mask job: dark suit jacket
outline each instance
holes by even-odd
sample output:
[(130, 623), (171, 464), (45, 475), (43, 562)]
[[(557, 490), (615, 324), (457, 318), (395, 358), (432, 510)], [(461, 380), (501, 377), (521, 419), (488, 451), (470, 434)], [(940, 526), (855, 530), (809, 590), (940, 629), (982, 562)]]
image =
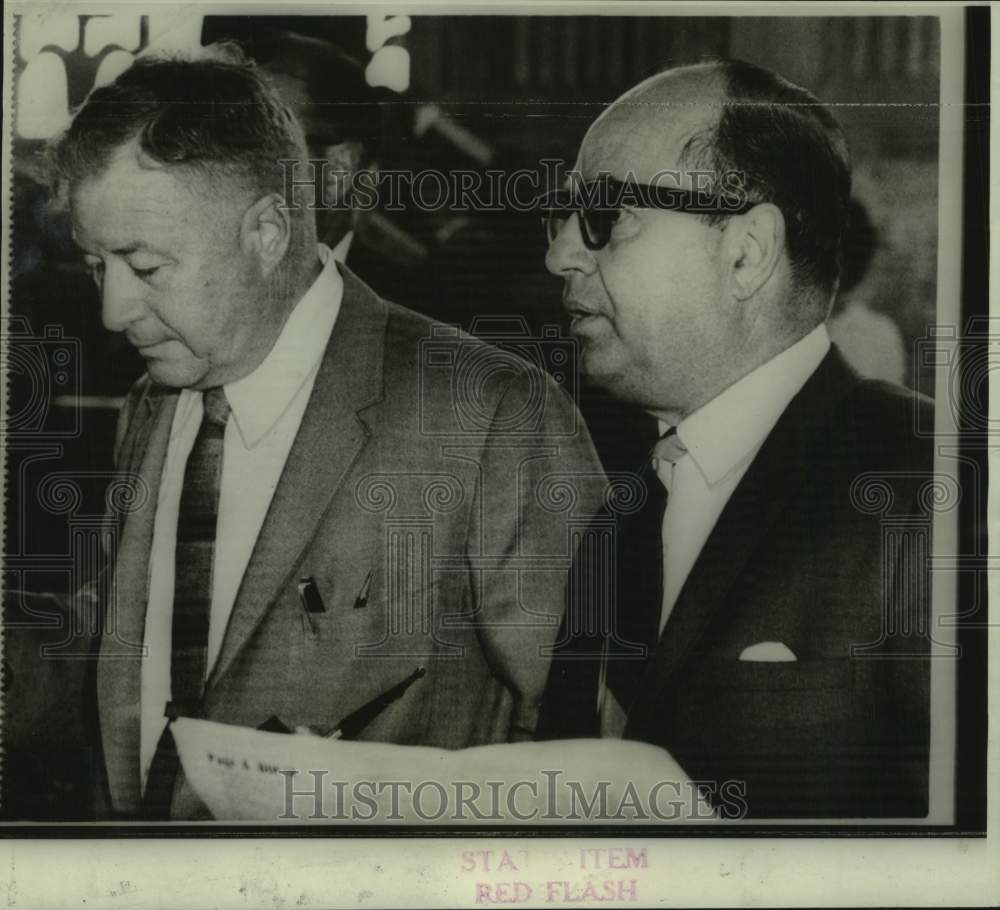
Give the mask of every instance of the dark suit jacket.
[[(929, 703), (928, 617), (930, 516), (927, 507), (932, 465), (932, 440), (915, 435), (915, 420), (931, 428), (930, 404), (906, 391), (883, 383), (858, 380), (834, 348), (785, 411), (731, 497), (694, 566), (661, 635), (623, 707), (628, 717), (623, 736), (667, 748), (694, 780), (743, 782), (750, 817), (921, 817), (927, 810)], [(594, 735), (596, 661), (579, 658), (593, 643), (564, 633), (548, 684), (538, 738)], [(795, 662), (751, 662), (739, 659), (745, 648), (763, 642), (782, 642), (798, 657)], [(628, 611), (632, 570), (619, 564), (618, 604)]]
[[(220, 722), (256, 727), (274, 714), (287, 726), (330, 725), (423, 666), (428, 673), (363, 731), (361, 739), (455, 748), (532, 736), (549, 662), (539, 651), (558, 631), (572, 521), (589, 520), (599, 505), (601, 469), (575, 407), (547, 376), (519, 359), (382, 300), (344, 268), (343, 303), (304, 416), (237, 595), (218, 660), (208, 679), (203, 716)], [(178, 393), (141, 380), (130, 395), (120, 425), (117, 467), (141, 476), (147, 503), (127, 516), (121, 535), (97, 673), (100, 726), (112, 805), (118, 813), (133, 814), (140, 804), (140, 661), (155, 503)], [(199, 817), (205, 810), (183, 781), (174, 792), (173, 818)], [(308, 615), (299, 599), (297, 581), (313, 576), (327, 611)], [(584, 478), (575, 504), (553, 500), (553, 484)]]

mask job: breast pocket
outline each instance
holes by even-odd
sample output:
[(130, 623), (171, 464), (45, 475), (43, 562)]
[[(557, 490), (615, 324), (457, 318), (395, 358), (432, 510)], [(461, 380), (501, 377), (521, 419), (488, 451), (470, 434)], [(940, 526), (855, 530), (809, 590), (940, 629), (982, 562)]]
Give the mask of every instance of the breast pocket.
[(336, 578), (328, 574), (304, 576), (296, 583), (299, 612), (304, 638), (312, 642), (328, 641), (339, 634), (353, 637), (353, 633), (372, 624), (372, 619), (383, 614), (383, 588), (379, 574), (373, 568), (338, 573)]
[(724, 689), (749, 692), (764, 691), (784, 692), (834, 690), (848, 689), (851, 684), (851, 664), (847, 659), (812, 659), (788, 661), (753, 661), (722, 658), (702, 658), (691, 662), (684, 682), (694, 689)]
[(777, 662), (706, 658), (691, 662), (684, 680), (678, 680), (678, 705), (688, 720), (714, 718), (738, 738), (763, 744), (764, 748), (777, 748), (780, 741), (806, 746), (813, 735), (826, 736), (830, 730), (840, 728), (848, 722), (853, 712), (852, 667), (847, 659), (818, 659)]

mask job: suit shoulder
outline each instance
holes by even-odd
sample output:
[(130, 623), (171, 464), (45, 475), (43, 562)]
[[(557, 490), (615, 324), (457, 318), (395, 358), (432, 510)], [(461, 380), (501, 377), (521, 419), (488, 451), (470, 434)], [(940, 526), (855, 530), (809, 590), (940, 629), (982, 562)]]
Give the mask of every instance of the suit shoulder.
[(496, 340), (479, 338), (451, 324), (440, 322), (395, 303), (384, 301), (388, 316), (386, 341), (388, 356), (398, 364), (412, 362), (419, 372), (425, 405), (434, 401), (465, 413), (469, 420), (486, 431), (502, 426), (507, 434), (534, 434), (553, 424), (569, 427), (567, 435), (581, 435), (582, 420), (572, 397), (545, 367), (552, 340), (516, 334), (499, 336)]
[(408, 340), (413, 343), (427, 345), (428, 352), (433, 351), (440, 354), (440, 363), (444, 364), (446, 351), (455, 357), (454, 363), (499, 380), (498, 386), (512, 390), (525, 380), (529, 384), (540, 382), (556, 384), (544, 367), (544, 356), (534, 356), (540, 353), (545, 340), (515, 334), (499, 336), (495, 339), (485, 339), (475, 336), (453, 324), (441, 322), (393, 302), (383, 300), (388, 312), (390, 341)]
[(856, 383), (849, 399), (851, 405), (859, 419), (882, 424), (889, 431), (913, 432), (917, 427), (930, 428), (934, 413), (934, 401), (927, 396), (905, 387), (881, 380), (862, 379)]
[(416, 341), (439, 339), (456, 343), (479, 344), (483, 343), (456, 326), (436, 320), (400, 304), (379, 298), (386, 308), (390, 331), (398, 337), (402, 336)]
[(387, 338), (391, 343), (416, 345), (427, 343), (438, 343), (443, 346), (459, 346), (461, 351), (485, 356), (492, 352), (502, 353), (496, 345), (475, 336), (453, 324), (440, 321), (379, 295), (353, 275), (354, 282), (361, 285), (372, 301), (384, 308), (387, 320)]
[(923, 394), (882, 380), (860, 380), (855, 385), (847, 399), (848, 417), (856, 431), (859, 440), (866, 440), (868, 451), (881, 452), (890, 460), (904, 462), (909, 467), (929, 469), (933, 461), (934, 401)]

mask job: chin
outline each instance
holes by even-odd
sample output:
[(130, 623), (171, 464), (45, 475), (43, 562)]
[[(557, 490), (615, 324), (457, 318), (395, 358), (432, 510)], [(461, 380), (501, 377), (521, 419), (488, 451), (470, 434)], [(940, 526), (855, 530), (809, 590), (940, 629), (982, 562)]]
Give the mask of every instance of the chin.
[(614, 394), (618, 393), (624, 382), (623, 371), (620, 366), (614, 363), (614, 359), (608, 356), (608, 352), (595, 347), (584, 347), (580, 351), (580, 370), (585, 381), (592, 386)]
[(198, 388), (205, 387), (206, 373), (203, 367), (187, 363), (180, 363), (167, 361), (149, 360), (146, 365), (148, 374), (155, 384), (172, 388)]
[(585, 385), (608, 396), (616, 402), (627, 403), (633, 403), (633, 397), (629, 392), (628, 387), (623, 381), (620, 375), (586, 370), (581, 374)]

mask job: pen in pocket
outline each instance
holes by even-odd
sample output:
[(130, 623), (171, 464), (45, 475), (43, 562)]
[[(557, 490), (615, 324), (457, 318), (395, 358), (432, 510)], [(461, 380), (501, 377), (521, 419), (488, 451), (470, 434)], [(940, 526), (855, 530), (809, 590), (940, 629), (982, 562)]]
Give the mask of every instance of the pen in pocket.
[(311, 576), (299, 580), (297, 587), (299, 596), (303, 609), (304, 622), (307, 626), (310, 637), (315, 638), (317, 634), (317, 630), (313, 620), (313, 615), (325, 613), (326, 609), (314, 580)]

